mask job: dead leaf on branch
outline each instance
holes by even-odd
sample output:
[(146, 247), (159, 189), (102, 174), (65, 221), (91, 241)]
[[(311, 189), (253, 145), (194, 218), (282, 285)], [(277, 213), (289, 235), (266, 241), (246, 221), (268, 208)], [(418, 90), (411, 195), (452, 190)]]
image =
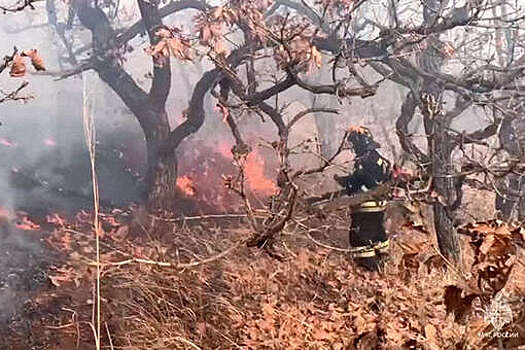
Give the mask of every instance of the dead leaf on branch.
[(311, 62), (319, 69), (321, 68), (322, 62), (322, 55), (317, 49), (315, 45), (311, 47)]
[(191, 47), (189, 40), (185, 38), (178, 28), (174, 28), (162, 27), (154, 34), (160, 39), (158, 43), (145, 49), (146, 53), (154, 58), (155, 64), (158, 66), (162, 66), (167, 63), (168, 59), (172, 57), (182, 60), (191, 61), (193, 58)]
[(231, 25), (238, 20), (238, 16), (235, 10), (232, 9), (228, 7), (221, 6), (217, 6), (217, 7), (212, 8), (209, 15), (213, 21), (224, 22), (229, 25)]
[(13, 61), (11, 65), (10, 74), (11, 77), (24, 77), (26, 73), (27, 69), (23, 58), (18, 54), (16, 54), (13, 59)]
[(315, 68), (319, 69), (322, 64), (322, 55), (315, 45), (311, 45), (308, 39), (304, 37), (297, 37), (286, 47), (282, 45), (276, 48), (274, 52), (274, 59), (279, 67), (284, 70), (291, 66), (303, 65), (305, 71), (310, 72)]
[(21, 56), (25, 57), (29, 57), (34, 68), (38, 71), (44, 71), (46, 70), (44, 61), (36, 49), (30, 49), (32, 50), (27, 50), (22, 52)]

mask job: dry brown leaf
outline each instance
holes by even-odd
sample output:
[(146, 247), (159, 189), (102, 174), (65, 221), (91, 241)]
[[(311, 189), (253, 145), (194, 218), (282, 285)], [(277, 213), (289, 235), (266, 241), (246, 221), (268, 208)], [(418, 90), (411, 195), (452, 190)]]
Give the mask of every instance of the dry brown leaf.
[(228, 53), (228, 51), (222, 40), (220, 40), (216, 42), (213, 49), (216, 54), (219, 55), (226, 56)]
[(322, 62), (322, 57), (321, 53), (317, 50), (316, 46), (312, 46), (311, 49), (311, 59), (317, 68), (321, 68)]
[(482, 253), (486, 255), (495, 243), (496, 239), (494, 235), (488, 235), (484, 240), (482, 244), (479, 249)]
[(129, 233), (129, 226), (127, 225), (122, 225), (124, 226), (120, 226), (116, 231), (111, 234), (111, 238), (116, 241), (119, 242), (120, 242), (124, 241), (127, 237)]
[(440, 350), (439, 343), (437, 336), (437, 331), (434, 325), (433, 325), (429, 323), (424, 328), (425, 338), (427, 339), (428, 343), (427, 343), (431, 349), (435, 349)]
[(312, 333), (312, 337), (316, 340), (328, 340), (332, 338), (332, 334), (331, 333), (326, 331), (325, 329), (321, 327), (316, 327)]
[(155, 35), (160, 38), (163, 39), (167, 39), (172, 37), (172, 35), (171, 31), (166, 28), (161, 28), (155, 32)]
[(29, 57), (34, 68), (38, 71), (44, 71), (46, 70), (44, 61), (36, 49), (30, 49), (32, 50), (27, 50), (22, 52), (21, 56)]
[(25, 76), (26, 72), (26, 66), (23, 58), (18, 54), (16, 54), (13, 59), (13, 61), (11, 65), (10, 74), (11, 77), (21, 77)]
[(223, 14), (223, 6), (217, 6), (211, 9), (213, 10), (210, 11), (210, 15), (212, 19), (216, 20), (220, 18)]
[(393, 325), (387, 324), (386, 333), (386, 337), (390, 340), (395, 344), (399, 346), (400, 346), (404, 343), (405, 337), (403, 332), (401, 332), (401, 327), (398, 327), (401, 325)]
[(192, 60), (192, 56), (191, 47), (188, 39), (187, 39), (180, 34), (180, 30), (177, 28), (170, 29), (166, 28), (161, 28), (155, 33), (161, 40), (156, 44), (145, 49), (145, 52), (153, 57), (156, 65), (159, 66), (166, 64), (170, 56), (172, 56), (180, 60)]
[(205, 25), (200, 29), (200, 33), (199, 37), (202, 44), (206, 44), (210, 41), (211, 35), (211, 30), (209, 26)]

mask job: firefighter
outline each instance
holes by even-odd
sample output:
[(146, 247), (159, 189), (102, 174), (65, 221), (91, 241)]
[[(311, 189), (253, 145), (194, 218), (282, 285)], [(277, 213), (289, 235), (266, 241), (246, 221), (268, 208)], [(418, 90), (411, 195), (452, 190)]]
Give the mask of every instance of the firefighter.
[[(386, 201), (374, 201), (365, 202), (350, 208), (351, 214), (351, 222), (349, 236), (352, 257), (356, 260), (359, 265), (371, 270), (378, 270), (383, 263), (383, 255), (387, 252), (389, 243), (383, 223)], [(380, 183), (388, 181), (390, 177), (389, 162), (376, 151), (381, 146), (373, 138), (369, 130), (363, 127), (353, 127), (349, 130), (348, 141), (355, 154), (354, 172), (347, 176), (334, 176), (335, 180), (346, 189), (348, 195), (358, 194), (372, 190)]]

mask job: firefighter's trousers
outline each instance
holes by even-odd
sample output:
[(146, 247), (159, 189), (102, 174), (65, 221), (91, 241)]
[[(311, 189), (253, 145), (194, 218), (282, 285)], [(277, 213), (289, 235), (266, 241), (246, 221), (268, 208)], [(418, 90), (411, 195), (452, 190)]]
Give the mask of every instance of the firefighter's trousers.
[(351, 209), (351, 223), (349, 235), (349, 240), (351, 248), (351, 254), (358, 264), (368, 269), (377, 270), (381, 266), (388, 249), (389, 242), (384, 227), (384, 213), (386, 205), (384, 202), (371, 201), (362, 204), (358, 207)]

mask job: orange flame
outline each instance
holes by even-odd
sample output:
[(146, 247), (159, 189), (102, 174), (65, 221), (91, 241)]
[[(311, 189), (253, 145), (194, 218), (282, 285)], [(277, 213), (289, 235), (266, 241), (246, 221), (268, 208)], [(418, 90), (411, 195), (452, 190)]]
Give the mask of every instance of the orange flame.
[(178, 178), (177, 179), (177, 187), (187, 196), (193, 196), (197, 193), (196, 192), (193, 179), (188, 176), (182, 176)]
[(57, 145), (55, 141), (53, 139), (49, 138), (46, 139), (45, 138), (43, 142), (46, 146), (53, 147)]
[(40, 225), (37, 224), (32, 221), (26, 216), (22, 216), (20, 220), (16, 224), (16, 228), (27, 231), (35, 231), (40, 229)]
[[(250, 189), (261, 194), (269, 195), (276, 193), (277, 187), (273, 180), (270, 179), (265, 176), (265, 162), (263, 158), (255, 148), (247, 157), (245, 165), (245, 173), (248, 185)], [(233, 157), (231, 150), (232, 146), (225, 143), (220, 143), (216, 150), (227, 159), (232, 159)]]
[(13, 142), (5, 138), (0, 138), (0, 145), (2, 145), (8, 147), (16, 147), (16, 143)]
[(275, 183), (270, 179), (265, 176), (264, 172), (265, 168), (265, 164), (264, 160), (260, 154), (255, 150), (249, 154), (246, 160), (245, 169), (246, 176), (248, 185), (253, 191), (258, 192), (262, 194), (273, 194), (277, 191), (277, 187)]

